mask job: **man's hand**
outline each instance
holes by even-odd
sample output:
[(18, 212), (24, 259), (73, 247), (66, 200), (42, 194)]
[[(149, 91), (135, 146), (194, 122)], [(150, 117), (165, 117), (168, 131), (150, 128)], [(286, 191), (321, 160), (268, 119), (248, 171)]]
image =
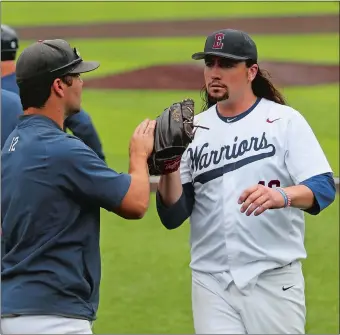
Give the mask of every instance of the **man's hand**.
[(268, 209), (272, 209), (283, 208), (285, 204), (284, 198), (281, 193), (274, 188), (270, 188), (262, 185), (258, 183), (257, 185), (250, 187), (243, 192), (239, 199), (238, 203), (242, 205), (240, 210), (243, 214), (245, 211), (247, 216), (251, 215), (255, 211), (254, 215), (257, 216), (264, 212), (264, 211)]
[(156, 124), (155, 120), (146, 119), (142, 123), (138, 125), (133, 134), (130, 141), (130, 156), (136, 154), (140, 154), (148, 158), (153, 151), (154, 141), (154, 133)]

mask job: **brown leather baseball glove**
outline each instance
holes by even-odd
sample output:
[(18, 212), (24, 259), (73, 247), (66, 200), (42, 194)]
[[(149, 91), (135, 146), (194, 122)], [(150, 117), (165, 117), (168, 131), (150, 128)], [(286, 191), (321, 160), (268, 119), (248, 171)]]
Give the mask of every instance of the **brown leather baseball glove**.
[(194, 109), (194, 101), (191, 99), (186, 99), (182, 101), (174, 103), (163, 111), (163, 113), (156, 118), (156, 122), (154, 146), (153, 152), (148, 159), (149, 174), (154, 176), (165, 175), (178, 170), (180, 163), (181, 157), (189, 144), (192, 140), (194, 135), (193, 131)]

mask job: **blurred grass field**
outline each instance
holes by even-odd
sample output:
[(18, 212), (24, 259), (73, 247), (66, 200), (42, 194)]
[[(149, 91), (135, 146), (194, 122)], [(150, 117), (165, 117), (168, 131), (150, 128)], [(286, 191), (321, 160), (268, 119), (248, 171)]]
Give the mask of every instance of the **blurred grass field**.
[[(103, 267), (100, 308), (94, 330), (97, 334), (112, 333), (128, 334), (135, 333), (161, 333), (166, 334), (193, 333), (190, 296), (189, 245), (189, 224), (184, 225), (175, 231), (167, 231), (160, 223), (156, 212), (154, 195), (152, 195), (148, 214), (140, 221), (129, 222), (102, 210), (101, 244)], [(31, 25), (110, 21), (225, 17), (229, 16), (302, 15), (339, 12), (338, 2), (220, 2), (215, 7), (211, 3), (173, 2), (160, 3), (148, 2), (134, 4), (121, 2), (71, 2), (67, 3), (57, 2), (7, 2), (1, 4), (2, 23), (13, 25)], [(339, 328), (339, 195), (336, 200), (326, 211), (315, 217), (306, 214), (306, 246), (309, 258), (303, 263), (306, 282), (307, 318), (306, 334), (338, 334)], [(189, 96), (199, 102), (199, 92), (187, 91), (131, 91), (92, 90), (84, 89), (83, 106), (91, 115), (101, 137), (109, 165), (118, 171), (126, 171), (128, 167), (128, 143), (133, 130), (142, 119), (155, 116), (173, 101)], [(191, 38), (70, 40), (79, 48), (83, 57), (101, 61), (100, 70), (84, 76), (85, 82), (88, 77), (107, 74), (149, 65), (190, 61), (191, 54), (203, 48), (205, 36)], [(336, 175), (339, 175), (339, 84), (308, 87), (290, 87), (283, 90), (290, 104), (304, 115), (314, 130)], [(306, 35), (254, 36), (262, 59), (300, 61), (339, 64), (339, 34), (308, 34)], [(28, 41), (21, 41), (21, 48), (27, 45)]]
[(33, 2), (29, 1), (13, 2), (8, 1), (1, 4), (3, 14), (8, 24), (20, 26), (25, 25), (77, 24), (87, 22), (110, 21), (129, 21), (189, 19), (202, 18), (240, 17), (261, 16), (303, 15), (314, 14), (336, 14), (339, 10), (337, 1), (329, 2), (291, 2), (287, 4), (283, 2), (252, 1), (244, 2), (231, 1), (225, 2), (178, 2), (165, 1), (153, 2), (128, 1), (102, 2), (93, 1), (91, 2), (72, 1), (64, 2), (43, 1)]

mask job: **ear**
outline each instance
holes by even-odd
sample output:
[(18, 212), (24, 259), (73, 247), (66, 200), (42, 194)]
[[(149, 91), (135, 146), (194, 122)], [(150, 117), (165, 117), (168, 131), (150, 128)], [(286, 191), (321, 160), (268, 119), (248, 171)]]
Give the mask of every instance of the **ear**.
[(258, 66), (257, 64), (253, 64), (248, 70), (248, 79), (251, 83), (253, 81), (256, 76), (256, 75), (258, 71)]
[(55, 93), (58, 97), (64, 97), (65, 93), (64, 90), (65, 86), (61, 79), (59, 78), (58, 78), (54, 80), (52, 84), (52, 88)]

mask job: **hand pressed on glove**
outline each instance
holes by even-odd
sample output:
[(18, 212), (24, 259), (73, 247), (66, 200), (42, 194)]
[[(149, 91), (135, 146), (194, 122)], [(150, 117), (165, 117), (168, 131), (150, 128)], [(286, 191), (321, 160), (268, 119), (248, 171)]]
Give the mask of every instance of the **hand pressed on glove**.
[(182, 101), (174, 103), (169, 107), (165, 109), (161, 115), (157, 117), (156, 122), (154, 145), (154, 148), (152, 153), (148, 159), (149, 173), (154, 176), (165, 175), (178, 170), (180, 163), (181, 157), (193, 138), (194, 102), (192, 99), (186, 99)]

